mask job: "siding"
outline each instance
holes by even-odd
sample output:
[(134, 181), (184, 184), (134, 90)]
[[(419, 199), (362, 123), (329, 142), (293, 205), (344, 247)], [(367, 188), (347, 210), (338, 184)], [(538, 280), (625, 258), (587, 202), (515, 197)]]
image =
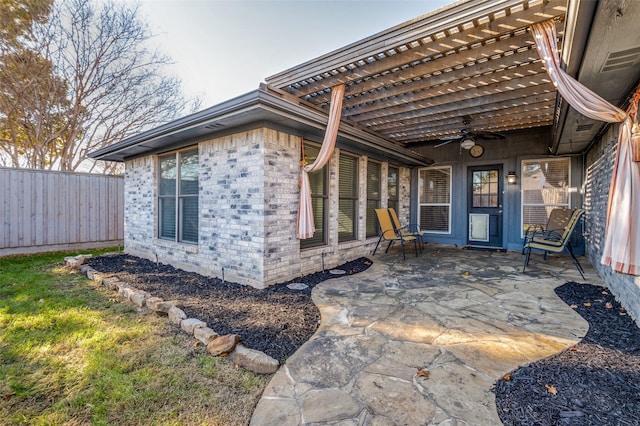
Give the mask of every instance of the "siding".
[(608, 198), (612, 173), (616, 152), (619, 125), (612, 125), (603, 137), (587, 152), (586, 163), (585, 199), (584, 206), (586, 211), (585, 224), (586, 233), (585, 238), (588, 258), (601, 275), (612, 292), (636, 322), (640, 325), (640, 278), (612, 272), (611, 268), (600, 263), (603, 248)]
[(123, 243), (124, 235), (124, 204), (123, 189), (124, 181), (122, 177), (74, 173), (33, 170), (0, 168), (0, 251), (0, 255), (22, 254), (60, 250), (111, 246)]

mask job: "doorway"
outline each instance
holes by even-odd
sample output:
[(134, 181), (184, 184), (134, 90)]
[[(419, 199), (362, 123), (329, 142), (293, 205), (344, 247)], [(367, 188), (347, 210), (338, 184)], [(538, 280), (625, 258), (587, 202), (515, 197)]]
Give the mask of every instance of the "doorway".
[(470, 246), (498, 248), (503, 248), (503, 234), (502, 230), (503, 210), (503, 172), (502, 165), (468, 167), (468, 233), (467, 244)]

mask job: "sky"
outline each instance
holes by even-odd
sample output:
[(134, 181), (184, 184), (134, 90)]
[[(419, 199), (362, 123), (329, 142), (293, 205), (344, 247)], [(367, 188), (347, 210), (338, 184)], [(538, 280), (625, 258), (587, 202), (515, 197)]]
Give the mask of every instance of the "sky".
[(182, 80), (185, 96), (200, 96), (203, 109), (255, 90), (265, 78), (386, 29), (449, 4), (451, 0), (236, 0), (140, 0), (140, 16), (147, 22), (154, 37), (153, 42), (175, 62), (168, 71)]

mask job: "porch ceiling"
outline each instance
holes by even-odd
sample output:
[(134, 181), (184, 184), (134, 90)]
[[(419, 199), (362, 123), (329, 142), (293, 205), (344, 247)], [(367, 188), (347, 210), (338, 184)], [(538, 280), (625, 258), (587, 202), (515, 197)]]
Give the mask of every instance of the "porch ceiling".
[(562, 38), (566, 0), (483, 0), (468, 2), (459, 2), (395, 27), (266, 79), (266, 83), (272, 88), (286, 92), (327, 110), (331, 87), (341, 83), (346, 84), (342, 118), (404, 146), (461, 136), (464, 130), (475, 132), (498, 132), (549, 125), (553, 124), (556, 98), (556, 90), (548, 77), (537, 53), (528, 27), (533, 23), (556, 18), (558, 32)]

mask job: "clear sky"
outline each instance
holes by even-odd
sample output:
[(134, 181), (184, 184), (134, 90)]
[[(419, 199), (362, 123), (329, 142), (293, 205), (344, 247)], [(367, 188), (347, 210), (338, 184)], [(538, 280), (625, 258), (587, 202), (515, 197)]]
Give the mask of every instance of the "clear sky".
[(170, 71), (182, 79), (185, 95), (201, 95), (203, 109), (256, 89), (265, 78), (284, 70), (446, 5), (453, 0), (206, 0), (141, 0), (140, 16), (147, 21), (158, 45), (175, 62)]

